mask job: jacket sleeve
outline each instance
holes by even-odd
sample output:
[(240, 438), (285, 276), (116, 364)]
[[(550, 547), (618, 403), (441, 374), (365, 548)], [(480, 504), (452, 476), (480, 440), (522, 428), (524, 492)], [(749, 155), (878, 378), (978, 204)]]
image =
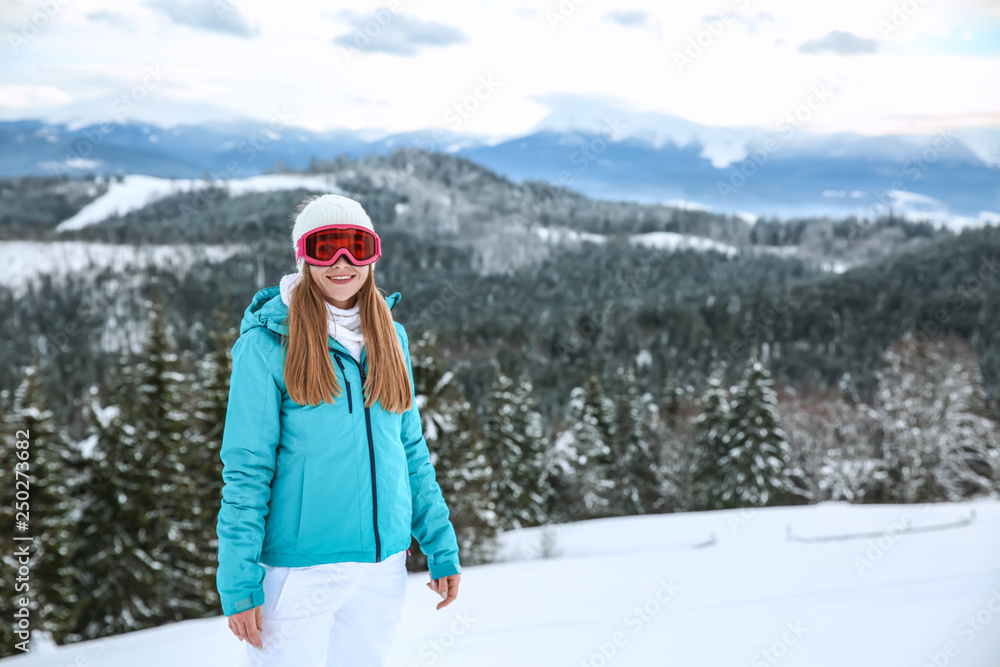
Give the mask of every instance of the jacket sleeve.
[(435, 470), (430, 461), (429, 449), (423, 433), (422, 421), (416, 399), (413, 372), (405, 329), (400, 325), (401, 340), (410, 380), (413, 402), (411, 409), (403, 414), (401, 420), (402, 440), (407, 456), (413, 511), (411, 530), (427, 559), (431, 577), (435, 580), (445, 576), (461, 573), (457, 540), (454, 528), (449, 518), (450, 513), (436, 478)]
[(264, 569), (258, 562), (262, 550), (265, 523), (271, 491), (270, 485), (275, 472), (277, 447), (280, 439), (280, 409), (282, 392), (268, 368), (265, 356), (255, 336), (243, 334), (232, 347), (232, 368), (226, 417), (220, 453), (223, 464), (223, 495), (217, 523), (219, 567), (217, 573), (217, 585), (224, 614), (228, 616), (264, 604), (263, 582)]

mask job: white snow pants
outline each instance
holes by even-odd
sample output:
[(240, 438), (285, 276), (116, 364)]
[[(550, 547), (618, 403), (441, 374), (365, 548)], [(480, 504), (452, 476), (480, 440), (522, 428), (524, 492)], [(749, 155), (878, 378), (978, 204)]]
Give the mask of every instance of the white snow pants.
[(303, 567), (274, 567), (265, 565), (264, 589), (265, 601), (262, 608), (261, 650), (244, 641), (250, 667), (381, 667), (395, 636), (396, 628), (401, 617), (407, 578), (405, 550), (376, 563), (346, 562)]

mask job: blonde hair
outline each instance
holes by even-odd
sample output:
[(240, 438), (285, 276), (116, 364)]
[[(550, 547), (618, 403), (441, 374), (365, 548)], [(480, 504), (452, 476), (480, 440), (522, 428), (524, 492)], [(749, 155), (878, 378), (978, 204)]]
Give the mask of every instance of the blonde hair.
[[(343, 396), (328, 345), (328, 321), (325, 297), (312, 277), (312, 265), (304, 263), (296, 288), (292, 291), (287, 319), (288, 335), (281, 337), (285, 360), (284, 377), (289, 396), (298, 404), (316, 406), (324, 402), (336, 403), (334, 398)], [(377, 401), (389, 412), (402, 413), (412, 408), (412, 392), (405, 357), (392, 315), (383, 292), (375, 285), (375, 274), (373, 266), (358, 294), (361, 329), (367, 354), (367, 376), (363, 387), (364, 407), (371, 407)], [(306, 199), (296, 210), (295, 216), (311, 201), (318, 197), (314, 196)]]

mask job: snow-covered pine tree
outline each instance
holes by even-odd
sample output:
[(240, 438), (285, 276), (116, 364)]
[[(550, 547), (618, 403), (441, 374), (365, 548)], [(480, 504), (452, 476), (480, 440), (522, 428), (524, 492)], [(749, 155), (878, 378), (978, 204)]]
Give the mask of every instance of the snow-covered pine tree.
[[(39, 354), (34, 353), (28, 365), (22, 369), (22, 380), (14, 393), (11, 408), (4, 414), (0, 450), (9, 463), (7, 483), (3, 484), (0, 532), (10, 546), (2, 556), (4, 573), (12, 575), (4, 580), (12, 585), (20, 556), (14, 552), (26, 548), (32, 573), (30, 591), (15, 596), (12, 587), (3, 604), (5, 614), (4, 633), (9, 632), (13, 622), (8, 605), (14, 597), (26, 597), (35, 630), (49, 634), (58, 643), (63, 643), (65, 635), (75, 624), (75, 597), (70, 563), (76, 518), (68, 485), (74, 474), (76, 451), (66, 446), (63, 435), (56, 432), (52, 412), (46, 408), (42, 387)], [(15, 655), (13, 641), (4, 645), (4, 655)], [(24, 530), (17, 530), (18, 522), (26, 518)], [(32, 540), (14, 540), (26, 537)]]
[(583, 386), (574, 388), (571, 392), (566, 419), (568, 433), (562, 437), (561, 450), (575, 452), (575, 457), (572, 462), (579, 495), (570, 509), (570, 516), (575, 520), (613, 516), (617, 485), (612, 477), (613, 463), (610, 441), (614, 436), (613, 405), (603, 392), (596, 372), (592, 372)]
[(729, 449), (720, 462), (722, 478), (721, 503), (724, 508), (759, 507), (791, 501), (802, 494), (789, 479), (787, 467), (792, 454), (776, 407), (777, 401), (769, 372), (759, 360), (758, 351), (754, 349), (748, 359), (742, 378), (730, 403), (729, 438)]
[(496, 537), (499, 531), (499, 517), (489, 489), (492, 472), (474, 407), (460, 392), (457, 399), (448, 403), (453, 428), (439, 434), (434, 444), (437, 457), (434, 463), (443, 495), (447, 498), (452, 523), (455, 529), (463, 564), (471, 565), (490, 562), (496, 550)]
[(880, 465), (879, 475), (871, 494), (877, 501), (911, 503), (961, 500), (989, 493), (997, 484), (1000, 441), (996, 423), (988, 418), (977, 354), (968, 342), (952, 335), (921, 339), (909, 334), (885, 349), (882, 366), (875, 373), (878, 384), (873, 410), (882, 428), (882, 439), (875, 444)]
[(522, 374), (517, 385), (497, 366), (483, 429), (493, 473), (490, 485), (490, 496), (497, 506), (501, 530), (542, 525), (547, 519), (547, 488), (544, 483), (546, 445), (540, 416), (535, 409), (530, 377)]
[(877, 425), (869, 415), (870, 411), (858, 401), (856, 392), (846, 374), (839, 383), (839, 389), (822, 391), (807, 387), (786, 390), (787, 396), (779, 400), (778, 408), (794, 455), (793, 461), (805, 473), (803, 481), (812, 502), (831, 500), (859, 503), (868, 501), (864, 493), (870, 486), (875, 469), (872, 444)]
[(517, 437), (514, 433), (514, 405), (513, 380), (495, 364), (493, 380), (482, 425), (483, 438), (492, 474), (489, 486), (489, 497), (496, 508), (500, 530), (506, 530), (518, 526), (514, 509), (521, 491), (515, 479), (515, 471), (522, 454)]
[(668, 370), (667, 377), (663, 393), (663, 406), (661, 412), (662, 418), (668, 426), (673, 427), (678, 419), (682, 403), (686, 397), (684, 389), (681, 385), (678, 375), (676, 364), (671, 364)]
[(119, 360), (117, 381), (108, 407), (101, 406), (94, 387), (86, 414), (95, 440), (83, 490), (80, 542), (73, 565), (81, 608), (75, 635), (84, 640), (205, 616), (205, 573), (211, 566), (198, 543), (205, 531), (189, 508), (198, 502), (196, 458), (185, 440), (192, 427), (179, 386), (188, 379), (175, 370), (177, 356), (167, 337), (159, 298), (153, 301), (151, 331), (147, 344), (134, 364), (124, 357)]
[(204, 617), (215, 612), (205, 602), (213, 597), (204, 589), (214, 586), (213, 573), (218, 557), (204, 541), (208, 534), (206, 523), (211, 521), (202, 505), (205, 491), (201, 487), (207, 465), (214, 465), (192, 441), (192, 433), (197, 431), (196, 420), (189, 410), (190, 400), (187, 395), (194, 380), (179, 371), (178, 354), (167, 334), (161, 294), (157, 292), (151, 303), (150, 335), (146, 347), (135, 368), (137, 383), (132, 424), (139, 426), (138, 447), (144, 453), (157, 501), (150, 511), (159, 515), (159, 526), (165, 528), (165, 597), (164, 622)]
[(131, 422), (134, 382), (125, 381), (133, 371), (123, 356), (117, 363), (118, 384), (102, 404), (97, 385), (91, 387), (84, 411), (90, 448), (83, 478), (73, 494), (79, 498), (81, 519), (78, 530), (78, 541), (72, 564), (79, 605), (79, 616), (70, 641), (83, 641), (158, 626), (165, 615), (163, 593), (166, 563), (163, 521), (153, 509), (157, 501), (137, 441), (138, 429)]
[(649, 513), (661, 513), (674, 512), (684, 508), (689, 504), (686, 499), (689, 495), (691, 459), (693, 435), (690, 431), (690, 425), (680, 412), (673, 418), (664, 419), (660, 408), (655, 402), (652, 395), (647, 392), (642, 399), (646, 404), (641, 431), (643, 439), (647, 445), (657, 469), (657, 474), (660, 484), (652, 503), (649, 507)]
[[(428, 330), (410, 342), (416, 396), (419, 400), (424, 432), (439, 485), (449, 507), (451, 521), (455, 529), (463, 562), (471, 565), (489, 561), (495, 549), (495, 537), (498, 530), (498, 518), (495, 505), (489, 495), (489, 485), (492, 473), (473, 406), (466, 399), (454, 372), (442, 370), (434, 333)], [(419, 553), (419, 546), (414, 539), (415, 557), (410, 564), (416, 569), (426, 567), (426, 557)]]
[(222, 477), (220, 451), (228, 403), (229, 383), (232, 368), (231, 349), (238, 336), (237, 328), (228, 316), (228, 299), (225, 295), (222, 304), (214, 313), (216, 326), (209, 336), (212, 346), (211, 352), (200, 362), (200, 376), (191, 397), (192, 404), (193, 428), (188, 438), (194, 455), (192, 476), (199, 480), (194, 489), (197, 495), (192, 498), (190, 512), (203, 532), (196, 546), (209, 565), (204, 573), (203, 591), (205, 608), (214, 614), (220, 604), (215, 582), (218, 554), (217, 522), (224, 483)]
[(695, 435), (693, 441), (694, 448), (688, 498), (690, 510), (710, 510), (722, 508), (723, 473), (720, 464), (731, 445), (729, 428), (730, 418), (729, 391), (722, 386), (723, 367), (716, 367), (710, 374), (701, 401), (701, 410), (695, 421)]
[[(555, 435), (546, 454), (544, 468), (544, 483), (548, 491), (547, 515), (551, 523), (566, 523), (575, 519), (574, 512), (576, 508), (582, 505), (582, 501), (576, 463), (579, 457), (575, 443), (575, 433), (572, 428), (560, 429), (557, 424), (552, 430)], [(567, 415), (572, 414), (572, 410), (567, 410)], [(580, 391), (582, 402), (582, 387)]]
[(519, 525), (523, 527), (541, 526), (549, 522), (546, 508), (549, 503), (548, 495), (552, 489), (544, 482), (546, 454), (549, 447), (541, 415), (538, 411), (534, 393), (534, 387), (528, 370), (524, 368), (513, 390), (514, 404), (513, 420), (515, 433), (519, 439), (519, 446), (522, 453), (520, 464), (515, 470), (515, 480), (523, 492), (517, 500), (514, 510), (514, 514)]
[(660, 496), (664, 482), (660, 474), (659, 465), (649, 443), (645, 437), (644, 423), (649, 412), (651, 396), (648, 392), (640, 395), (634, 369), (631, 365), (626, 368), (621, 366), (616, 371), (613, 403), (615, 407), (615, 436), (612, 441), (612, 476), (619, 482), (615, 503), (615, 514), (624, 516), (652, 513), (654, 504)]

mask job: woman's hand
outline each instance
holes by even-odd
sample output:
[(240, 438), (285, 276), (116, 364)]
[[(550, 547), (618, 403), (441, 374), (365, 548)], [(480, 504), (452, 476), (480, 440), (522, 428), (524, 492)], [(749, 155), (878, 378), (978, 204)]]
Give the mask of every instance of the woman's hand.
[(458, 591), (461, 574), (455, 574), (446, 576), (436, 580), (433, 579), (426, 584), (431, 590), (445, 598), (437, 605), (436, 609), (440, 609), (449, 604), (456, 598)]
[(262, 605), (257, 607), (233, 614), (228, 617), (229, 626), (233, 633), (240, 639), (249, 643), (258, 649), (262, 649), (262, 643), (258, 631), (262, 630)]

